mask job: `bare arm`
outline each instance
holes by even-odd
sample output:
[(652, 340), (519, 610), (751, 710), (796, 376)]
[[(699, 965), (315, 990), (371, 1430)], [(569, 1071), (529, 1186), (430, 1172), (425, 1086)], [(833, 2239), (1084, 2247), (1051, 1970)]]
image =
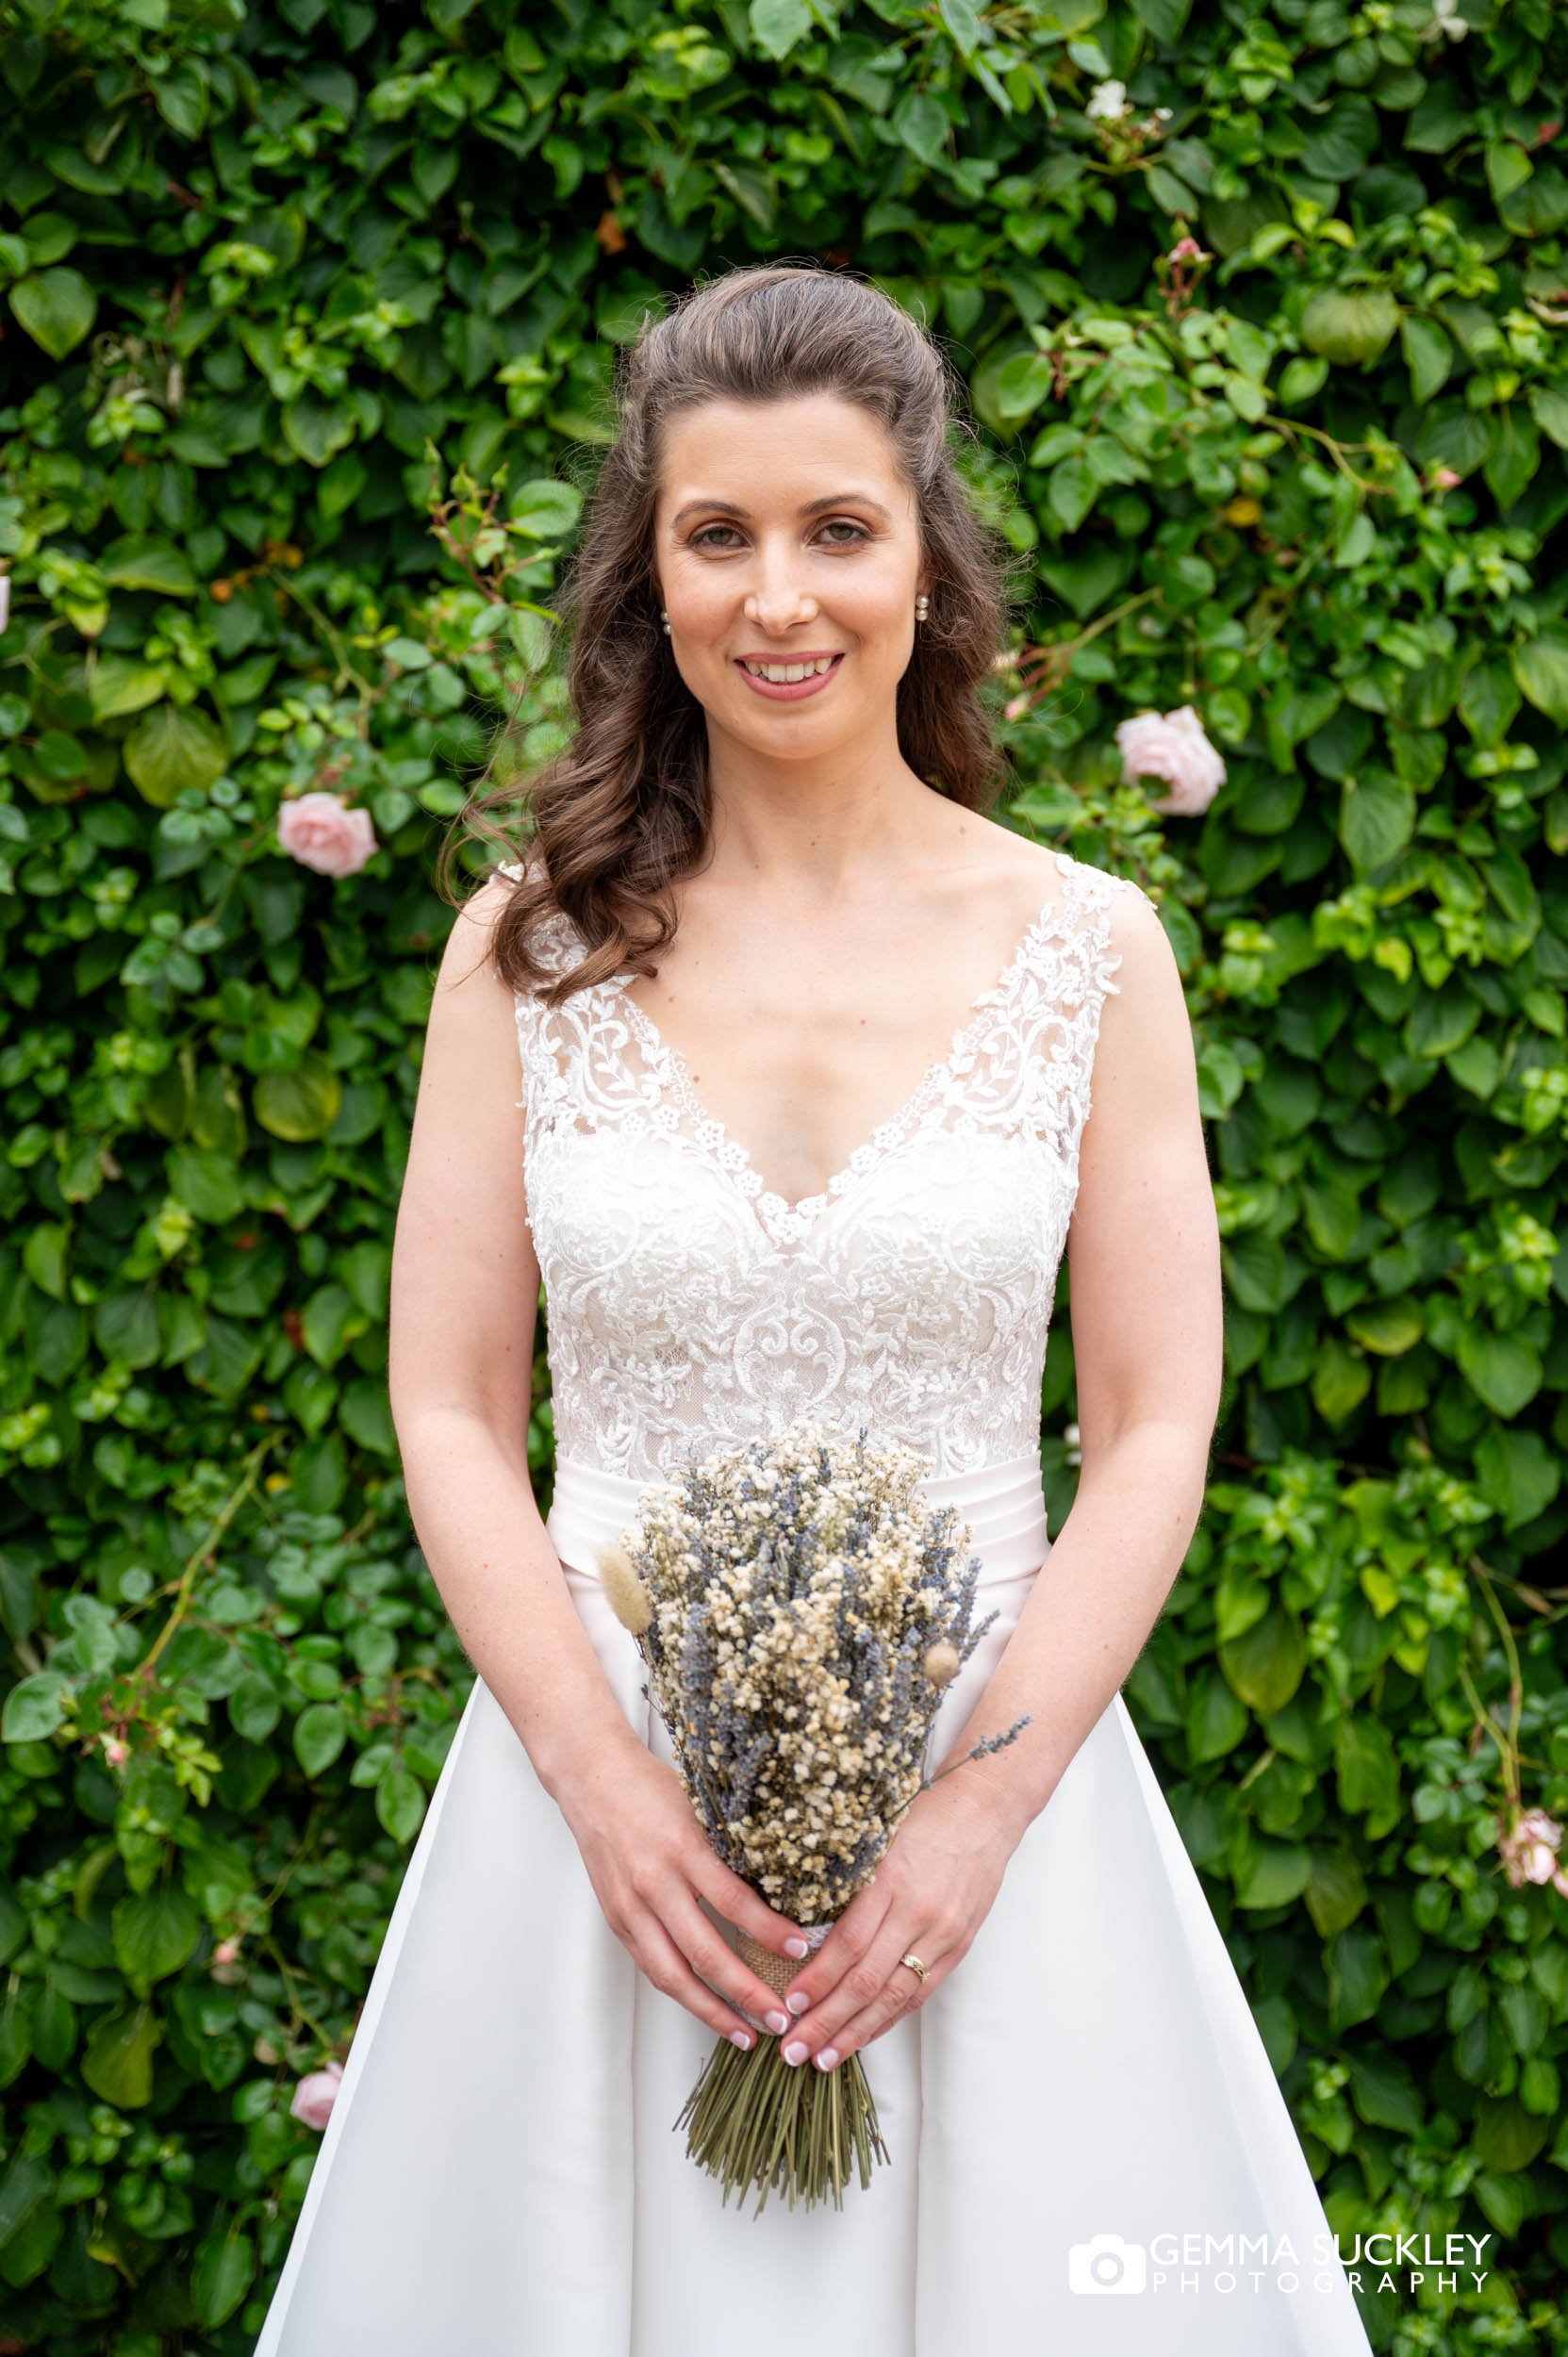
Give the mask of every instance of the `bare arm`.
[(541, 1274), (526, 1222), (521, 1077), (513, 997), (483, 959), (505, 884), (492, 880), (458, 912), (437, 981), (395, 1238), (391, 1289), (390, 1393), (412, 1516), (446, 1609), (477, 1672), (509, 1721), (573, 1836), (607, 1921), (652, 1984), (716, 2031), (751, 2046), (754, 2033), (736, 2024), (736, 2004), (784, 2029), (775, 1993), (718, 1935), (700, 1900), (778, 1953), (800, 1933), (721, 1860), (708, 1843), (674, 1769), (654, 1757), (621, 1709), (579, 1613), (533, 1497), (525, 1450)]
[(613, 1761), (621, 1738), (635, 1742), (572, 1601), (531, 1491), (526, 1450), (540, 1274), (527, 1225), (519, 1049), (512, 994), (482, 959), (506, 886), (489, 882), (457, 914), (436, 983), (395, 1237), (390, 1287), (389, 1388), (411, 1514), (442, 1601), (470, 1659), (523, 1743), (543, 1785), (559, 1800), (561, 1779), (590, 1760)]
[(1130, 897), (1114, 916), (1114, 942), (1122, 954), (1118, 995), (1106, 997), (1095, 1066), (1092, 1113), (1081, 1141), (1080, 1190), (1067, 1244), (1082, 1464), (1076, 1499), (986, 1689), (949, 1757), (1032, 1713), (1032, 1722), (1008, 1748), (966, 1766), (961, 1782), (992, 1817), (1000, 1808), (1016, 1838), (1048, 1801), (1071, 1759), (1123, 1684), (1155, 1625), (1181, 1565), (1201, 1510), (1223, 1376), (1223, 1311), (1218, 1229), (1201, 1122), (1193, 1039), (1175, 958), (1154, 909)]

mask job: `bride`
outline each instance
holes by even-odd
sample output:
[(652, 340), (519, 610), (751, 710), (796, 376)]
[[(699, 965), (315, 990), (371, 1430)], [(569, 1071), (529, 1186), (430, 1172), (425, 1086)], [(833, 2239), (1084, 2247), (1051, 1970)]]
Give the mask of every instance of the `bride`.
[[(256, 2357), (971, 2357), (1006, 2347), (1075, 2357), (1362, 2357), (1368, 2345), (1309, 2168), (1231, 1961), (1119, 1693), (1173, 1586), (1201, 1509), (1223, 1369), (1219, 1253), (1190, 1030), (1172, 950), (1147, 895), (991, 819), (1001, 769), (979, 694), (1006, 632), (1005, 552), (963, 487), (953, 378), (933, 341), (873, 287), (812, 266), (734, 271), (649, 321), (621, 365), (619, 431), (597, 478), (570, 585), (572, 742), (526, 789), (527, 846), (462, 907), (436, 986), (396, 1234), (391, 1403), (420, 1543), (477, 1675), (393, 1913)], [(709, 1850), (595, 1563), (692, 1441), (723, 1447), (801, 1415), (921, 1451), (930, 1503), (957, 1505), (982, 1561), (977, 1613), (996, 1616), (938, 1713), (931, 1765), (1028, 1714), (1024, 1735), (920, 1792), (883, 1861), (817, 1951)], [(749, 2046), (759, 2016), (801, 2072), (863, 2060), (890, 2158), (842, 2207), (728, 2209), (673, 2126), (716, 2033)], [(1071, 1513), (1049, 1540), (1040, 1474), (1041, 1369), (1063, 1253), (1069, 1266), (1081, 1471)], [(526, 1457), (540, 1281), (547, 1308), (555, 1488), (541, 1524)], [(779, 1993), (742, 1961), (741, 1932), (799, 1967)]]

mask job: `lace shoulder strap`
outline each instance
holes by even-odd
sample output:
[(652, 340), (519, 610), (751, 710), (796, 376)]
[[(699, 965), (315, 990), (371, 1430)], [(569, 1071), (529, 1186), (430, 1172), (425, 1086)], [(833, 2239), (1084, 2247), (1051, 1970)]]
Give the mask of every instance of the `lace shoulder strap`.
[[(568, 1077), (547, 1010), (536, 988), (520, 986), (514, 990), (514, 1006), (524, 1095), (518, 1107), (536, 1119), (567, 1092)], [(568, 920), (560, 914), (546, 917), (531, 935), (531, 948), (551, 974), (560, 973), (576, 960)], [(520, 882), (526, 871), (520, 862), (501, 862), (493, 871)]]
[(1058, 853), (1064, 885), (1019, 976), (1019, 999), (1011, 1031), (1021, 1051), (1032, 1123), (1048, 1136), (1076, 1184), (1080, 1141), (1091, 1109), (1093, 1073), (1104, 1000), (1121, 993), (1115, 977), (1123, 961), (1112, 939), (1114, 913), (1135, 898), (1155, 909), (1153, 899), (1133, 882)]

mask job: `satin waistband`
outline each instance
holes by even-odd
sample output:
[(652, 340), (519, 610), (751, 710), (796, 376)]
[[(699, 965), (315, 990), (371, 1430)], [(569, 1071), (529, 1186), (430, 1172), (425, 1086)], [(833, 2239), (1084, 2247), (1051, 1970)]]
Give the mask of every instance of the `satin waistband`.
[[(976, 1586), (982, 1589), (1037, 1570), (1050, 1552), (1038, 1448), (1029, 1454), (960, 1474), (924, 1476), (920, 1493), (933, 1509), (951, 1504), (969, 1529), (971, 1548), (983, 1558)], [(635, 1524), (645, 1481), (580, 1460), (556, 1459), (553, 1497), (545, 1527), (561, 1563), (598, 1579), (597, 1549)]]

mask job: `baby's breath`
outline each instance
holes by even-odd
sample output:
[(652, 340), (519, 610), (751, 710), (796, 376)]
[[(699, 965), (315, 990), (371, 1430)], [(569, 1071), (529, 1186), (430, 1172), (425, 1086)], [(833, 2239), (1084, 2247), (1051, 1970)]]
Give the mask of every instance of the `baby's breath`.
[[(644, 1490), (635, 1525), (600, 1554), (611, 1607), (638, 1639), (650, 1670), (650, 1694), (668, 1729), (678, 1772), (717, 1854), (778, 1909), (803, 1922), (835, 1918), (868, 1878), (926, 1778), (923, 1764), (933, 1722), (945, 1692), (997, 1615), (972, 1620), (980, 1562), (953, 1506), (930, 1510), (919, 1492), (925, 1464), (912, 1449), (827, 1435), (803, 1417), (775, 1434), (706, 1458), (689, 1451), (681, 1479)], [(1028, 1719), (983, 1748), (1009, 1741)]]

